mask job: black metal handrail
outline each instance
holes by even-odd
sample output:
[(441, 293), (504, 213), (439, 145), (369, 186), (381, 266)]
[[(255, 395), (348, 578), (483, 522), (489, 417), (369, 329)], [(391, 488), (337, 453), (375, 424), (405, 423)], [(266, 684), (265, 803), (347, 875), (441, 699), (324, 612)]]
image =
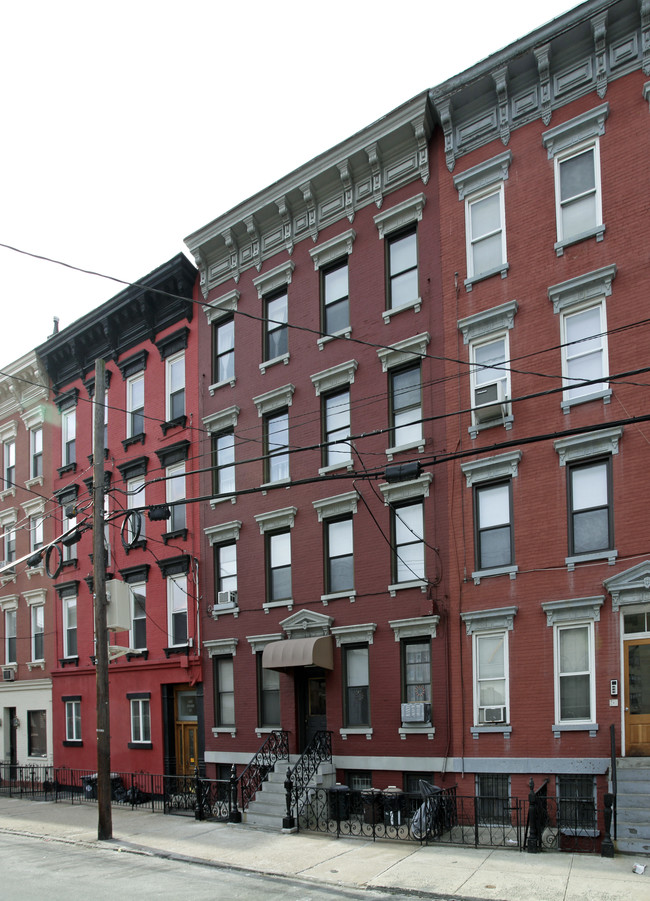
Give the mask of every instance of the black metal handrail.
[(272, 770), (278, 760), (289, 760), (289, 753), (288, 732), (284, 730), (274, 730), (268, 736), (248, 765), (240, 775), (238, 780), (240, 788), (241, 808), (245, 810)]
[(617, 769), (616, 746), (615, 725), (611, 723), (610, 728), (611, 780), (611, 791), (613, 795), (612, 812), (613, 827), (612, 831), (614, 842), (617, 838), (617, 821), (616, 810), (617, 788)]
[(295, 808), (298, 819), (301, 812), (301, 808), (305, 805), (307, 790), (313, 777), (316, 773), (321, 763), (326, 761), (331, 762), (332, 758), (331, 731), (320, 730), (316, 732), (292, 770), (286, 774), (291, 783), (291, 806)]

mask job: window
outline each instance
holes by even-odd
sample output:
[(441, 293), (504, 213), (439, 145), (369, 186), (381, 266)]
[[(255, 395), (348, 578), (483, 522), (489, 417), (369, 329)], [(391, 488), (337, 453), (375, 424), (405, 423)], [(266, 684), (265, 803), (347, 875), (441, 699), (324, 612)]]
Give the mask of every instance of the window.
[(176, 576), (167, 578), (169, 625), (169, 640), (171, 646), (182, 646), (187, 644), (188, 638), (188, 609), (187, 576)]
[(215, 587), (216, 597), (216, 602), (219, 603), (219, 594), (222, 592), (237, 592), (237, 560), (236, 541), (227, 543), (216, 544), (214, 546)]
[(508, 480), (500, 483), (476, 486), (474, 495), (475, 513), (475, 532), (476, 566), (479, 571), (508, 566), (514, 563), (514, 535), (512, 511), (512, 482)]
[(212, 436), (212, 492), (216, 495), (226, 495), (235, 491), (235, 446), (234, 431), (231, 430)]
[(392, 578), (395, 583), (425, 580), (424, 528), (423, 503), (393, 506), (391, 510), (392, 542), (393, 555), (392, 564)]
[(63, 598), (63, 654), (65, 658), (77, 657), (77, 600), (75, 596), (70, 598)]
[(572, 625), (555, 625), (556, 687), (556, 723), (578, 722), (591, 723), (594, 719), (595, 684), (594, 679), (593, 638), (593, 623)]
[(508, 825), (510, 821), (510, 799), (509, 776), (502, 774), (480, 774), (476, 777), (477, 815), (480, 825)]
[(422, 440), (422, 420), (421, 375), (420, 365), (410, 367), (389, 373), (389, 382), (391, 413), (391, 439), (393, 448), (405, 445), (416, 444)]
[(288, 413), (287, 410), (264, 417), (264, 444), (265, 462), (264, 482), (268, 483), (289, 479), (289, 426)]
[(350, 411), (350, 394), (349, 389), (339, 392), (323, 396), (322, 404), (323, 426), (323, 466), (332, 467), (345, 465), (352, 458), (352, 450), (348, 440), (351, 434)]
[(131, 632), (129, 642), (130, 647), (134, 649), (146, 649), (147, 645), (146, 597), (146, 582), (130, 584), (131, 592)]
[(72, 409), (62, 412), (62, 466), (67, 466), (75, 463), (76, 459), (75, 440), (76, 442), (76, 409)]
[(288, 293), (284, 291), (272, 298), (265, 298), (264, 303), (265, 310), (264, 331), (264, 360), (269, 361), (288, 354)]
[(492, 425), (496, 422), (502, 423), (509, 409), (505, 404), (510, 395), (510, 381), (508, 335), (505, 334), (487, 341), (472, 343), (470, 350), (471, 360), (471, 371), (473, 422), (476, 426)]
[(214, 385), (234, 380), (234, 318), (230, 317), (213, 323), (212, 328), (213, 355), (212, 366), (212, 378)]
[(168, 358), (166, 362), (166, 375), (167, 397), (166, 412), (167, 420), (170, 421), (177, 419), (185, 415), (185, 358), (183, 353)]
[(66, 741), (81, 742), (81, 699), (65, 700), (66, 732)]
[(569, 556), (577, 555), (610, 549), (613, 545), (613, 513), (611, 505), (611, 458), (603, 460), (568, 466), (569, 518)]
[(15, 441), (8, 441), (4, 443), (4, 487), (7, 488), (15, 484), (16, 449)]
[[(76, 515), (68, 515), (69, 508), (76, 509), (72, 503), (61, 507), (62, 525), (62, 532), (64, 533), (75, 527), (77, 523), (77, 519)], [(77, 543), (62, 544), (62, 552), (63, 562), (69, 562), (77, 559)]]
[(326, 594), (348, 591), (354, 588), (353, 539), (353, 523), (352, 516), (340, 519), (325, 521), (325, 559), (326, 563), (325, 580), (325, 590)]
[(557, 775), (556, 781), (558, 812), (558, 826), (564, 831), (570, 830), (573, 835), (588, 829), (590, 833), (597, 831), (597, 820), (595, 798), (595, 788), (594, 777), (590, 775)]
[(418, 298), (418, 270), (417, 247), (417, 232), (415, 227), (411, 227), (405, 232), (400, 232), (389, 236), (386, 243), (388, 279), (388, 289), (387, 306), (391, 309), (414, 303)]
[(346, 776), (346, 786), (352, 791), (359, 792), (372, 789), (372, 771), (360, 770), (348, 770)]
[(543, 133), (542, 142), (554, 164), (557, 236), (556, 253), (562, 255), (565, 246), (592, 236), (602, 240), (605, 229), (603, 222), (600, 176), (599, 139), (605, 132), (605, 123), (609, 109), (608, 104), (604, 104)]
[(321, 285), (323, 332), (327, 334), (332, 334), (348, 328), (350, 324), (349, 307), (348, 263), (347, 258), (321, 271)]
[(43, 432), (42, 428), (36, 428), (31, 430), (30, 435), (30, 451), (31, 455), (30, 478), (35, 478), (43, 476)]
[[(402, 681), (402, 699), (404, 703), (420, 703), (431, 704), (431, 644), (429, 640), (414, 639), (401, 641)], [(431, 722), (430, 709), (429, 714), (424, 722)]]
[(144, 411), (144, 391), (145, 387), (144, 374), (142, 373), (127, 379), (126, 392), (127, 390), (127, 439), (139, 435), (144, 434), (145, 430)]
[(43, 544), (43, 516), (30, 516), (30, 550), (33, 552), (41, 548)]
[(47, 758), (46, 718), (46, 710), (31, 710), (27, 712), (28, 724), (28, 757)]
[(343, 647), (344, 685), (344, 725), (349, 728), (370, 726), (369, 673), (369, 650), (367, 645), (348, 645)]
[(496, 271), (500, 271), (506, 261), (505, 214), (503, 183), (498, 188), (473, 198), (467, 198), (466, 207), (468, 278), (470, 279)]
[[(139, 508), (145, 506), (145, 475), (140, 475), (127, 480), (126, 485), (127, 496), (126, 497), (126, 506), (128, 510)], [(133, 521), (129, 518), (127, 528), (127, 541), (130, 543), (134, 538), (136, 534), (133, 527)], [(145, 525), (146, 519), (145, 515), (141, 513), (140, 518), (140, 531), (138, 541), (145, 539)]]
[(40, 661), (44, 659), (44, 605), (36, 605), (31, 607), (32, 657), (32, 661)]
[(17, 610), (5, 610), (5, 663), (14, 665), (17, 661), (17, 635), (16, 631), (17, 627)]
[(5, 531), (5, 556), (6, 562), (12, 562), (16, 560), (16, 532), (15, 528), (10, 528)]
[(235, 724), (234, 691), (234, 665), (233, 656), (213, 656), (215, 723), (216, 727), (231, 726)]
[(169, 532), (179, 532), (186, 528), (186, 506), (183, 504), (173, 503), (186, 498), (185, 483), (185, 464), (181, 463), (176, 465), (168, 467), (166, 471), (166, 475), (167, 479), (166, 483), (167, 501), (170, 504), (171, 516), (168, 522), (168, 528)]
[(291, 600), (292, 594), (291, 567), (291, 542), (290, 529), (268, 534), (266, 538), (267, 544), (267, 599), (269, 603)]
[(151, 729), (150, 698), (131, 698), (130, 702), (131, 720), (131, 741), (136, 744), (151, 743)]
[(479, 725), (497, 724), (507, 722), (509, 705), (507, 671), (507, 631), (494, 631), (474, 634), (474, 684), (475, 706), (475, 723)]
[[(569, 310), (562, 314), (561, 320), (562, 338), (562, 371), (565, 390), (563, 396), (565, 401), (575, 401), (608, 390), (608, 361), (606, 316), (604, 302), (597, 305), (575, 310)], [(584, 382), (591, 384), (580, 384)]]
[(280, 705), (280, 675), (278, 671), (264, 668), (262, 664), (262, 653), (257, 653), (258, 681), (258, 700), (259, 704), (258, 717), (260, 728), (275, 728), (281, 726)]

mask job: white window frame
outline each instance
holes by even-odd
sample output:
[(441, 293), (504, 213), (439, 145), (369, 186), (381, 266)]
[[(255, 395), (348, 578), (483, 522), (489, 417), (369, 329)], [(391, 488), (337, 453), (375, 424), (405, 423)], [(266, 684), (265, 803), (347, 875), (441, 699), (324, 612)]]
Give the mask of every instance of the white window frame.
[[(145, 433), (144, 413), (145, 405), (145, 376), (143, 371), (127, 378), (126, 383), (126, 435), (127, 439), (140, 435)], [(141, 383), (142, 389), (142, 406), (135, 407), (134, 394), (134, 388)], [(133, 426), (133, 418), (141, 409), (143, 419), (141, 431), (134, 431)]]
[[(129, 637), (129, 647), (138, 650), (145, 650), (147, 646), (146, 640), (144, 645), (138, 645), (136, 642), (136, 623), (144, 619), (145, 627), (145, 637), (146, 639), (147, 627), (146, 598), (146, 582), (129, 583), (131, 591), (130, 599), (131, 601), (131, 627)], [(136, 607), (137, 602), (136, 595), (142, 596), (145, 605), (144, 616), (135, 614), (140, 612)]]
[[(189, 600), (187, 590), (187, 575), (167, 576), (167, 598), (168, 620), (168, 639), (170, 647), (183, 647), (189, 643)], [(175, 640), (174, 616), (184, 614), (185, 616), (185, 622), (186, 640), (179, 642)]]
[(4, 483), (1, 490), (5, 491), (9, 489), (15, 489), (16, 479), (16, 443), (13, 439), (4, 442), (3, 451), (3, 479)]
[[(17, 664), (17, 608), (12, 608), (4, 610), (5, 646), (5, 664)], [(11, 643), (13, 640), (13, 653), (11, 650)]]
[[(385, 291), (386, 299), (385, 303), (386, 309), (381, 313), (385, 324), (389, 324), (393, 316), (403, 311), (412, 309), (417, 313), (421, 310), (422, 301), (419, 291), (419, 284), (421, 275), (418, 233), (417, 223), (421, 221), (426, 198), (424, 194), (420, 193), (392, 207), (383, 210), (372, 218), (378, 230), (380, 239), (386, 239), (386, 286)], [(415, 298), (396, 306), (392, 302), (392, 288), (389, 258), (389, 244), (406, 236), (411, 229), (415, 234), (417, 263), (416, 268), (418, 289)]]
[[(61, 416), (62, 436), (62, 468), (76, 463), (76, 409), (72, 408), (62, 412)], [(72, 448), (72, 454), (68, 453)], [(68, 458), (72, 455), (72, 459)]]
[[(63, 657), (67, 659), (72, 659), (78, 657), (78, 631), (77, 608), (77, 596), (65, 597), (62, 599), (63, 623)], [(74, 653), (72, 653), (70, 638), (74, 630), (75, 644)], [(72, 613), (74, 610), (74, 625), (71, 625)]]
[[(241, 521), (235, 520), (206, 528), (204, 532), (212, 549), (212, 563), (214, 570), (214, 602), (212, 606), (212, 618), (217, 620), (220, 615), (230, 614), (237, 618), (239, 613), (239, 609), (237, 599), (239, 594), (236, 594), (234, 602), (229, 604), (218, 604), (216, 594), (219, 589), (219, 575), (217, 571), (217, 558), (221, 547), (235, 545), (235, 580), (237, 580), (238, 571), (237, 550), (236, 546), (239, 539), (240, 530), (242, 525)], [(237, 591), (237, 581), (234, 589), (227, 589)]]
[[(186, 499), (186, 469), (184, 461), (167, 467), (166, 472), (166, 497), (167, 503), (171, 503), (175, 501)], [(173, 532), (180, 531), (187, 528), (187, 510), (186, 505), (181, 505), (175, 504), (170, 509), (172, 514), (168, 524), (168, 531)], [(179, 523), (182, 519), (182, 525)]]
[[(235, 726), (236, 722), (234, 670), (234, 654), (212, 654), (215, 689), (214, 695), (215, 707), (215, 730), (231, 732), (236, 732)], [(227, 721), (222, 712), (222, 699), (227, 695), (232, 695), (232, 719)], [(225, 666), (229, 668), (230, 683), (233, 687), (226, 689), (222, 688), (221, 666)]]
[[(234, 315), (230, 316), (225, 316), (212, 322), (212, 340), (213, 344), (212, 351), (212, 375), (215, 380), (212, 385), (212, 393), (218, 388), (228, 384), (233, 388), (236, 382), (235, 371), (235, 320)], [(232, 346), (223, 351), (219, 351), (220, 334), (224, 330), (232, 325)], [(227, 367), (232, 370), (232, 374), (224, 378), (217, 378), (220, 374), (217, 370), (221, 368), (221, 360), (229, 356), (233, 362)]]
[[(473, 724), (470, 731), (474, 739), (478, 739), (481, 733), (502, 733), (507, 736), (512, 732), (510, 708), (509, 681), (509, 645), (508, 632), (513, 631), (514, 619), (518, 609), (515, 605), (507, 607), (465, 612), (461, 613), (461, 619), (465, 622), (467, 634), (472, 636), (472, 657), (473, 665), (472, 674), (473, 696)], [(480, 723), (478, 683), (478, 643), (475, 637), (503, 635), (504, 670), (505, 686), (504, 697), (505, 715), (503, 723), (489, 724)]]
[[(417, 498), (400, 504), (391, 504), (390, 512), (391, 516), (391, 554), (392, 584), (389, 589), (395, 590), (401, 588), (421, 587), (428, 584), (426, 576), (426, 570), (425, 511), (423, 498)], [(417, 546), (421, 553), (422, 574), (421, 575), (402, 559), (399, 552), (404, 548), (413, 548)], [(418, 536), (407, 523), (401, 511), (415, 508), (419, 508), (421, 520), (422, 535)], [(413, 537), (399, 543), (397, 537), (398, 523), (402, 523), (404, 531)], [(400, 564), (407, 569), (406, 578), (398, 579)]]
[[(562, 406), (566, 414), (572, 405), (595, 399), (603, 398), (604, 402), (608, 402), (612, 393), (609, 387), (609, 360), (605, 301), (604, 297), (600, 302), (581, 305), (562, 311), (560, 320), (562, 351), (561, 355), (563, 384), (564, 388)], [(580, 381), (569, 378), (569, 369), (571, 361), (577, 359), (580, 355), (580, 344), (568, 346), (567, 329), (567, 319), (590, 310), (598, 310), (600, 323), (598, 331), (594, 337), (600, 339), (600, 347), (596, 349), (601, 355), (601, 371), (602, 381), (595, 384), (581, 386)], [(585, 336), (581, 343), (585, 341), (589, 336)], [(596, 351), (590, 350), (589, 356)]]
[(81, 699), (65, 700), (66, 741), (82, 742), (81, 723)]
[[(77, 526), (77, 519), (76, 515), (68, 517), (66, 513), (66, 507), (72, 505), (68, 504), (64, 504), (61, 508), (62, 526), (62, 530), (64, 533)], [(77, 559), (77, 546), (76, 542), (71, 544), (62, 544), (62, 558), (63, 562), (69, 562)]]
[[(509, 672), (509, 653), (508, 630), (496, 630), (494, 631), (484, 631), (473, 633), (473, 675), (474, 715), (473, 719), (475, 726), (482, 727), (488, 726), (483, 711), (492, 705), (481, 705), (480, 689), (483, 682), (494, 681), (486, 678), (482, 679), (480, 672), (480, 658), (479, 649), (481, 641), (501, 637), (503, 641), (502, 645), (503, 661), (503, 677), (499, 677), (498, 681), (504, 680), (504, 700), (505, 714), (504, 721), (506, 725), (510, 723)], [(480, 719), (483, 714), (483, 720)]]
[[(143, 474), (128, 479), (126, 482), (126, 507), (128, 511), (145, 505), (146, 483), (145, 475)], [(146, 519), (145, 515), (141, 512), (140, 517), (141, 527), (138, 541), (145, 539), (145, 525)], [(127, 530), (127, 537), (130, 542), (133, 535), (130, 525)]]
[[(185, 352), (182, 351), (167, 358), (165, 362), (165, 382), (166, 418), (168, 422), (181, 416), (186, 415), (186, 393)], [(182, 363), (182, 388), (177, 387), (176, 391), (172, 391), (172, 373), (177, 364)], [(183, 392), (183, 412), (172, 417), (172, 396), (179, 394), (182, 389)]]
[(30, 517), (30, 551), (33, 552), (41, 548), (44, 542), (44, 515), (35, 515)]
[[(30, 473), (29, 480), (33, 479), (42, 478), (43, 474), (43, 426), (38, 426), (30, 430)], [(34, 472), (35, 468), (40, 469), (40, 472)], [(38, 460), (38, 467), (34, 466)]]
[[(31, 629), (31, 658), (32, 662), (39, 662), (45, 660), (45, 608), (44, 604), (31, 605), (30, 617)], [(38, 655), (36, 647), (37, 639), (39, 635), (41, 636), (42, 650), (42, 654)]]
[(130, 698), (131, 744), (143, 744), (147, 745), (151, 744), (151, 709), (150, 698)]

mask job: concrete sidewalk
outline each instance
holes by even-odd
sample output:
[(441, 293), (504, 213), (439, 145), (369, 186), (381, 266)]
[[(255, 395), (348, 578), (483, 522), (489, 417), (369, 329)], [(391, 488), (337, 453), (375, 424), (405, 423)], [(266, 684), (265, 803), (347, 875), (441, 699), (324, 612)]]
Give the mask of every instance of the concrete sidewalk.
[[(96, 805), (43, 802), (0, 797), (0, 832), (27, 834), (58, 841), (93, 844), (111, 851), (122, 850), (190, 860), (200, 863), (352, 887), (427, 893), (437, 896), (510, 901), (650, 901), (650, 858), (620, 856), (608, 860), (595, 855), (547, 852), (536, 855), (521, 852), (434, 846), (425, 847), (406, 842), (371, 842), (361, 839), (333, 838), (312, 833), (282, 834), (246, 826), (217, 823), (113, 807), (113, 841), (97, 842), (97, 809)], [(633, 873), (633, 863), (649, 864), (643, 876)]]

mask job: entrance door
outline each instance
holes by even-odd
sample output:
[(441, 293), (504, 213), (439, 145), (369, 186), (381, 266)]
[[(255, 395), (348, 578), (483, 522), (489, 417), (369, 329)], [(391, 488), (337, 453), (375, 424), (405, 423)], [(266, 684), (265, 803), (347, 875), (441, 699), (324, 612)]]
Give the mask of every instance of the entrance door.
[(625, 682), (625, 720), (626, 754), (632, 756), (650, 756), (650, 638), (624, 641)]
[(10, 773), (10, 779), (15, 780), (17, 777), (17, 736), (16, 713), (16, 707), (8, 708), (9, 714), (9, 751)]
[(327, 728), (326, 703), (325, 671), (320, 668), (312, 667), (296, 671), (297, 708), (299, 720), (299, 746), (300, 753), (304, 750), (313, 738), (316, 732)]
[(198, 724), (196, 692), (183, 687), (175, 689), (175, 726), (176, 774), (180, 776), (193, 776), (198, 763), (199, 754), (198, 741)]

